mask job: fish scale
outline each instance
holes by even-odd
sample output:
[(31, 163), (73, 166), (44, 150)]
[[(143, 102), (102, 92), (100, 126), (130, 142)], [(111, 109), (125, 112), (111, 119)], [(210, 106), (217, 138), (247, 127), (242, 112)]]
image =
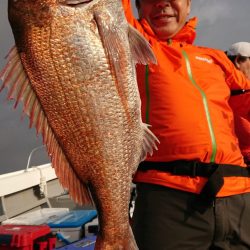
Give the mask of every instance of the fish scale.
[[(2, 88), (9, 87), (9, 97), (16, 99), (16, 105), (22, 100), (24, 105), (24, 112), (30, 116), (30, 126), (35, 126), (38, 133), (41, 133), (53, 166), (60, 182), (68, 190), (71, 197), (80, 204), (91, 203), (97, 208), (100, 227), (95, 248), (99, 250), (118, 249), (137, 249), (135, 241), (129, 223), (128, 212), (132, 177), (139, 163), (148, 153), (152, 154), (153, 148), (157, 148), (156, 144), (157, 139), (141, 120), (140, 101), (135, 72), (135, 64), (139, 62), (145, 64), (156, 61), (148, 43), (141, 35), (128, 24), (123, 13), (121, 2), (116, 0), (95, 0), (87, 2), (83, 0), (9, 0), (9, 18), (17, 47), (9, 53), (7, 66), (0, 75), (3, 82)], [(134, 39), (130, 41), (129, 37)]]

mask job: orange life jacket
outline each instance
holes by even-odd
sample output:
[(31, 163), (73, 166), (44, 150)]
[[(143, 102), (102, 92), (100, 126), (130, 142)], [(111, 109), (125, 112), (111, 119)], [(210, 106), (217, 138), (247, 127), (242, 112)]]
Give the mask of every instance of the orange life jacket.
[[(154, 152), (153, 156), (146, 159), (150, 161), (166, 162), (178, 160), (196, 160), (207, 163), (211, 162), (237, 165), (245, 167), (244, 161), (238, 145), (238, 140), (234, 132), (234, 125), (233, 114), (228, 102), (230, 95), (230, 90), (237, 89), (250, 89), (250, 83), (240, 71), (236, 70), (234, 66), (223, 51), (202, 47), (194, 46), (196, 18), (189, 20), (179, 33), (169, 41), (163, 41), (158, 39), (145, 19), (138, 21), (133, 15), (129, 0), (123, 0), (125, 14), (129, 23), (139, 30), (150, 43), (158, 61), (158, 65), (137, 65), (138, 84), (142, 102), (142, 115), (143, 121), (151, 125), (151, 129), (160, 141), (159, 150)], [(155, 170), (138, 171), (134, 177), (134, 182), (144, 182), (158, 184), (177, 189), (195, 193), (199, 193), (206, 182), (208, 178), (200, 177), (176, 176), (169, 173)], [(224, 177), (224, 185), (217, 196), (225, 196), (247, 192), (250, 192), (250, 178), (242, 177)]]

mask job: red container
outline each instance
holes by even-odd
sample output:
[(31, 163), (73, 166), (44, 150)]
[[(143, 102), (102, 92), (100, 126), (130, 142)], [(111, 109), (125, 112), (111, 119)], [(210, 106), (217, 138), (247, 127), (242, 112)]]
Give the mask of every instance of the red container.
[(49, 226), (45, 225), (38, 225), (34, 226), (26, 225), (0, 225), (0, 250), (51, 250), (55, 248), (55, 244), (56, 238), (51, 234), (51, 230)]

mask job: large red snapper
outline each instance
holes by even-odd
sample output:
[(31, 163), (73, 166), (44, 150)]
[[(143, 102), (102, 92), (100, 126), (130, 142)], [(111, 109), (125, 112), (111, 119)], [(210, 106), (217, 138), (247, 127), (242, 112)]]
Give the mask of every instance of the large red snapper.
[(128, 208), (132, 176), (141, 160), (156, 147), (155, 142), (157, 140), (141, 120), (140, 101), (137, 85), (134, 65), (138, 62), (143, 63), (156, 62), (148, 44), (138, 32), (128, 25), (124, 16), (120, 0), (9, 0), (9, 18), (17, 46), (10, 52), (7, 65), (0, 75), (3, 81), (3, 87), (9, 87), (8, 98), (16, 98), (16, 104), (23, 100), (24, 110), (30, 117), (31, 126), (35, 126), (38, 132), (42, 134), (44, 143), (51, 158), (52, 164), (62, 185), (69, 190), (71, 197), (80, 204), (94, 202), (98, 211), (100, 228), (95, 249), (137, 249), (128, 221)]

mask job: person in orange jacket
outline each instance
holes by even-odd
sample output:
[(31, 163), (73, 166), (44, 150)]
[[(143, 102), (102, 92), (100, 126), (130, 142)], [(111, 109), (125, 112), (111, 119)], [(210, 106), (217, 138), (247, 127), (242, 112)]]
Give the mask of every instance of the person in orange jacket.
[(228, 101), (232, 90), (249, 89), (250, 83), (242, 72), (238, 71), (223, 51), (193, 45), (197, 20), (193, 18), (187, 21), (191, 8), (191, 0), (137, 0), (136, 4), (138, 9), (139, 21), (133, 15), (130, 0), (122, 0), (126, 17), (129, 23), (137, 29), (150, 43), (158, 61), (157, 65), (137, 65), (137, 71), (138, 85), (142, 102), (142, 120), (151, 125), (151, 129), (160, 141), (159, 150), (140, 164), (134, 178), (137, 188), (137, 194), (132, 222), (132, 226), (136, 241), (140, 250), (174, 250), (234, 249), (250, 249), (250, 183), (249, 172), (240, 150), (234, 128), (233, 113)]
[[(229, 101), (230, 105), (233, 109), (235, 122), (235, 131), (237, 136), (239, 140), (239, 144), (240, 148), (245, 160), (245, 163), (250, 167), (250, 88), (245, 90), (235, 91), (232, 92), (232, 96)], [(248, 79), (250, 79), (250, 42), (238, 42), (233, 44), (232, 44), (226, 53), (229, 58), (234, 64), (237, 69), (243, 72)]]

